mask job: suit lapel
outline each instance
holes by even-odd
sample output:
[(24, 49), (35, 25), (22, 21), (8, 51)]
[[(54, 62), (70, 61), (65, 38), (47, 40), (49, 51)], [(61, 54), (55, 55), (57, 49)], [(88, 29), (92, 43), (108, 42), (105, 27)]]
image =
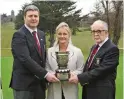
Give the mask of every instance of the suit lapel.
[(91, 49), (88, 57), (85, 63), (84, 70), (82, 71), (87, 71), (88, 70), (88, 66), (86, 65), (88, 65), (88, 61), (90, 57), (92, 51), (95, 46), (94, 44)]
[[(42, 33), (39, 33), (42, 31), (37, 30), (37, 33), (40, 44), (41, 50), (41, 54), (38, 52), (41, 58), (45, 59), (45, 40), (44, 42), (45, 38), (44, 40)], [(37, 49), (37, 51), (38, 51), (38, 50)]]
[[(100, 56), (104, 54), (106, 51), (107, 47), (108, 47), (110, 42), (111, 42), (109, 38), (100, 48), (94, 57), (92, 63), (95, 63), (96, 62), (96, 58), (100, 58)], [(91, 65), (92, 65), (92, 64), (91, 63)], [(92, 66), (91, 67), (92, 69)]]
[(33, 44), (35, 48), (38, 53), (38, 54), (41, 58), (41, 55), (39, 53), (36, 42), (35, 41), (32, 34), (30, 32), (24, 25), (22, 28), (22, 30), (25, 32), (27, 40), (29, 43), (33, 43)]
[(96, 54), (94, 58), (94, 59), (99, 56), (103, 53), (104, 53), (110, 42), (111, 42), (109, 38), (101, 47)]
[(35, 43), (32, 35), (28, 29), (24, 26), (22, 28), (22, 32), (23, 30), (26, 35), (27, 39), (31, 42)]
[[(109, 38), (101, 47), (96, 54), (93, 59), (92, 63), (91, 62), (91, 67), (89, 68), (92, 68), (92, 64), (94, 63), (95, 63), (97, 57), (98, 59), (105, 51), (111, 41), (110, 40)], [(87, 71), (89, 69), (87, 65), (88, 64), (88, 60), (92, 51), (92, 50), (94, 47), (94, 45), (91, 49), (90, 53), (87, 60), (85, 64), (84, 71)]]
[(44, 39), (42, 35), (38, 29), (37, 33), (40, 44), (42, 51), (45, 49), (44, 43)]

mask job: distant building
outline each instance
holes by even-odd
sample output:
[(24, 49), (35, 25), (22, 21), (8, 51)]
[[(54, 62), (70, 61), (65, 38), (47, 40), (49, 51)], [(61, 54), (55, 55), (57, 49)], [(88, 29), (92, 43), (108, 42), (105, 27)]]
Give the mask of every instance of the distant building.
[(13, 9), (11, 12), (10, 18), (12, 19), (10, 19), (13, 23), (15, 20), (15, 14)]
[(1, 22), (2, 24), (8, 22), (14, 22), (15, 20), (15, 15), (14, 10), (11, 10), (11, 15), (9, 15), (7, 16), (4, 12), (1, 16), (0, 14), (1, 18)]

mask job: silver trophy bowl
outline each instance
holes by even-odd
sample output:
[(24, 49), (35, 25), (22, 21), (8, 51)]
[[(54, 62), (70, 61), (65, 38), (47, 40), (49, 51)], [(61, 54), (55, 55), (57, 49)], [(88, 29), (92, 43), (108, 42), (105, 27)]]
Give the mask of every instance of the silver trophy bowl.
[(69, 52), (56, 52), (56, 60), (58, 64), (58, 69), (56, 71), (56, 77), (61, 81), (65, 81), (69, 79), (70, 75), (70, 70), (67, 68), (68, 64), (68, 60)]

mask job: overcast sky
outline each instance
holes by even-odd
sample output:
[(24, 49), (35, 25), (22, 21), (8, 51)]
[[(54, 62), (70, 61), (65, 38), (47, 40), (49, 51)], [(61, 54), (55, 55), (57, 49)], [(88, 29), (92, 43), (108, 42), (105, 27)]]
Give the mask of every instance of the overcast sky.
[[(30, 0), (1, 0), (0, 5), (0, 14), (5, 13), (8, 15), (12, 14), (11, 13), (11, 10), (14, 10), (16, 16), (18, 12), (22, 7), (22, 5), (26, 3), (30, 3), (32, 1)], [(82, 8), (83, 8), (82, 11), (82, 15), (84, 15), (90, 12), (93, 8), (94, 4), (96, 1), (97, 0), (75, 0), (73, 1), (77, 1), (77, 9)]]

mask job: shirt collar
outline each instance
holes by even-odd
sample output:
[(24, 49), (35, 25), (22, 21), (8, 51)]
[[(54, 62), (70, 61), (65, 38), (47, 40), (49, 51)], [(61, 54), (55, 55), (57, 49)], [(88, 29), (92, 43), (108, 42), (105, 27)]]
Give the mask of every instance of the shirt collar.
[(25, 24), (24, 23), (25, 27), (30, 31), (31, 35), (33, 31), (36, 31), (37, 33), (37, 28), (34, 29), (34, 30), (30, 28)]
[(106, 37), (106, 39), (102, 42), (99, 44), (99, 48), (100, 47), (110, 38)]

